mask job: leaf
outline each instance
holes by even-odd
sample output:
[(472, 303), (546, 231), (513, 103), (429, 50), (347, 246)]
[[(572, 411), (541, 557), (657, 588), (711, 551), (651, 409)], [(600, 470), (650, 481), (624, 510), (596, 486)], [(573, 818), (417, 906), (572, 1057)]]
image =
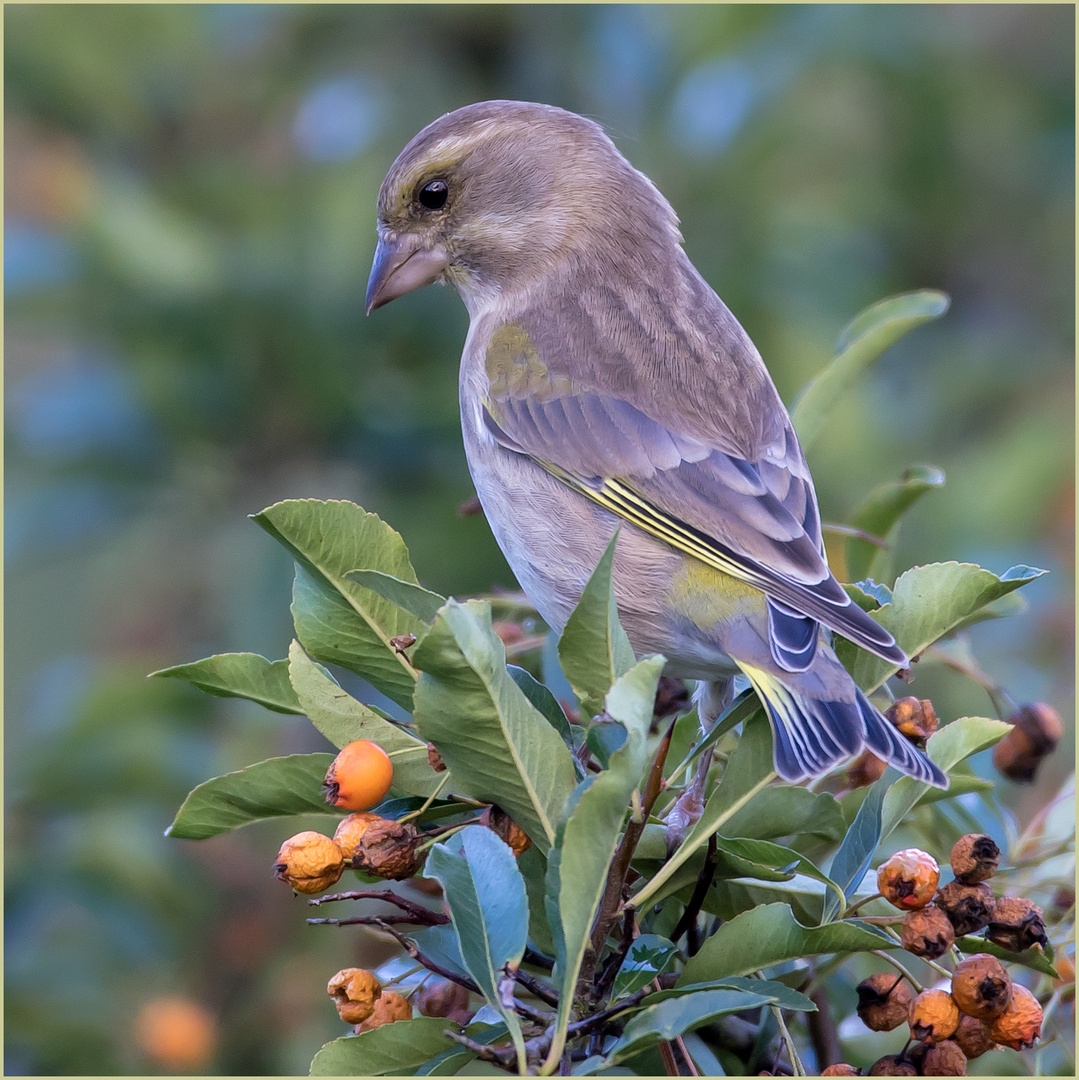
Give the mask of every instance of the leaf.
[(690, 995), (670, 998), (636, 1012), (626, 1024), (622, 1034), (608, 1051), (607, 1062), (612, 1063), (664, 1041), (669, 1041), (719, 1016), (761, 1007), (770, 1003), (769, 996), (733, 989), (702, 990)]
[(556, 948), (560, 1003), (548, 1065), (561, 1055), (581, 963), (590, 944), (591, 929), (606, 887), (608, 873), (633, 791), (639, 789), (647, 763), (647, 743), (657, 685), (665, 661), (663, 657), (650, 657), (639, 662), (614, 683), (606, 697), (606, 710), (613, 719), (624, 726), (627, 735), (622, 746), (611, 755), (609, 768), (583, 782), (576, 793), (575, 804), (559, 827), (556, 842), (549, 856), (547, 879), (547, 912)]
[(364, 1076), (407, 1075), (431, 1058), (459, 1047), (442, 1033), (450, 1024), (442, 1017), (420, 1017), (387, 1024), (361, 1034), (342, 1037), (324, 1045), (311, 1062), (309, 1076)]
[[(832, 861), (830, 875), (843, 891), (845, 898), (848, 902), (867, 872), (881, 838), (882, 816), (882, 806), (885, 795), (894, 778), (882, 776), (870, 788)], [(824, 921), (831, 921), (839, 912), (842, 902), (830, 895), (825, 902)]]
[(763, 711), (759, 698), (750, 688), (739, 695), (716, 721), (708, 732), (695, 742), (683, 760), (668, 776), (679, 773), (690, 765), (704, 750), (713, 745), (728, 732), (734, 729), (739, 723), (743, 723), (759, 711)]
[(965, 936), (957, 939), (955, 943), (961, 951), (968, 954), (987, 953), (994, 956), (1007, 963), (1016, 963), (1059, 980), (1060, 975), (1046, 952), (1035, 947), (1019, 952), (1005, 949), (986, 939), (972, 936)]
[[(983, 607), (1042, 575), (1045, 571), (1022, 566), (1013, 567), (1000, 577), (973, 564), (947, 562), (915, 567), (902, 574), (895, 583), (892, 601), (872, 613), (873, 618), (892, 633), (900, 646), (912, 659)], [(836, 652), (861, 688), (868, 694), (898, 670), (897, 666), (860, 649), (844, 639), (836, 639)]]
[(896, 947), (896, 942), (877, 928), (853, 921), (837, 921), (815, 928), (806, 928), (796, 921), (788, 904), (773, 903), (751, 909), (722, 925), (687, 963), (676, 985), (719, 980), (727, 976), (747, 974), (774, 964), (818, 954), (861, 951)]
[(523, 1037), (513, 1005), (513, 973), (518, 968), (527, 943), (528, 909), (526, 890), (511, 848), (491, 830), (480, 827), (466, 829), (430, 849), (423, 874), (441, 883), (465, 965), (489, 1004), (499, 1012), (507, 1026), (517, 1049), (519, 1068), (524, 1072), (525, 1056)]
[(538, 949), (547, 956), (553, 957), (555, 952), (554, 940), (548, 923), (545, 902), (547, 861), (535, 845), (532, 845), (518, 857), (517, 864), (525, 883), (529, 908), (529, 937)]
[(295, 639), (289, 649), (289, 674), (298, 700), (316, 728), (339, 749), (357, 739), (371, 740), (391, 755), (393, 766), (392, 794), (407, 794), (427, 797), (438, 788), (446, 775), (435, 772), (429, 764), (426, 743), (358, 701), (341, 688), (322, 667), (311, 660)]
[(653, 934), (641, 934), (633, 942), (615, 978), (611, 995), (612, 1002), (624, 997), (649, 984), (658, 975), (666, 971), (677, 955), (677, 947), (667, 938)]
[(380, 571), (369, 569), (358, 569), (348, 573), (346, 577), (412, 615), (426, 624), (432, 623), (439, 609), (445, 602), (446, 598), (411, 582)]
[(836, 344), (836, 355), (829, 364), (803, 388), (791, 410), (791, 418), (803, 449), (807, 448), (821, 432), (833, 407), (845, 392), (882, 353), (912, 329), (943, 314), (949, 306), (949, 298), (943, 293), (931, 290), (922, 290), (886, 298), (872, 305), (855, 317), (840, 334)]
[(414, 718), (420, 737), (435, 744), (453, 775), (456, 789), (475, 798), (495, 803), (515, 820), (544, 854), (554, 839), (556, 824), (577, 781), (572, 756), (558, 734), (528, 700), (506, 670), (504, 646), (492, 629), (490, 605), (481, 601), (458, 602), (450, 598), (414, 652), (413, 661), (423, 673), (416, 687)]
[(852, 581), (870, 577), (880, 581), (891, 579), (894, 562), (894, 549), (901, 517), (923, 494), (943, 485), (945, 481), (944, 472), (932, 466), (915, 466), (904, 471), (900, 480), (879, 487), (872, 492), (850, 518), (851, 526), (884, 539), (888, 544), (888, 550), (883, 550), (870, 542), (854, 537), (847, 537), (845, 549), (847, 575)]
[(334, 758), (333, 754), (315, 753), (273, 758), (207, 781), (195, 788), (184, 801), (165, 835), (182, 839), (205, 839), (257, 821), (269, 818), (308, 813), (340, 815), (339, 811), (326, 802), (321, 784)]
[(185, 679), (204, 692), (223, 697), (233, 697), (251, 700), (275, 712), (302, 715), (303, 711), (289, 682), (287, 660), (271, 662), (261, 655), (250, 653), (224, 653), (188, 664), (170, 667), (150, 673), (152, 677)]
[(563, 672), (577, 695), (583, 710), (591, 717), (601, 711), (607, 692), (615, 681), (633, 666), (635, 659), (632, 648), (618, 618), (612, 580), (612, 570), (615, 547), (620, 533), (616, 531), (588, 581), (574, 610), (570, 615), (558, 643), (558, 652)]
[(677, 870), (739, 811), (773, 779), (771, 735), (767, 720), (762, 712), (757, 712), (744, 724), (742, 734), (720, 781), (707, 801), (702, 815), (675, 852), (633, 898), (633, 904), (639, 910), (649, 903)]
[(830, 793), (815, 793), (803, 788), (780, 785), (763, 788), (740, 810), (731, 816), (724, 826), (724, 835), (764, 840), (789, 835), (813, 835), (836, 841), (844, 834), (844, 822), (841, 808)]
[(454, 974), (462, 978), (469, 977), (460, 949), (458, 937), (452, 925), (442, 924), (409, 931), (407, 936), (413, 940), (423, 955)]
[(420, 636), (427, 624), (347, 577), (356, 568), (377, 570), (409, 583), (417, 583), (402, 537), (377, 517), (346, 501), (292, 500), (278, 503), (253, 516), (255, 521), (292, 553), (298, 564), (294, 585), (292, 610), (297, 636), (308, 653), (320, 661), (337, 664), (360, 675), (404, 708), (410, 708), (415, 677), (411, 664), (388, 643), (392, 637), (411, 633)]
[(856, 583), (843, 585), (845, 589), (851, 597), (864, 611), (871, 612), (892, 601), (892, 591), (885, 585), (879, 584), (871, 579), (867, 579)]
[(572, 730), (564, 712), (552, 693), (546, 686), (539, 682), (527, 671), (519, 666), (507, 665), (507, 669), (511, 677), (532, 705), (551, 725), (559, 734), (571, 753), (574, 747)]
[[(958, 718), (940, 729), (927, 739), (926, 751), (930, 759), (946, 773), (968, 757), (995, 744), (1011, 729), (1011, 725), (997, 720), (974, 717)], [(929, 786), (910, 777), (902, 777), (889, 790), (884, 800), (882, 810), (881, 840), (890, 835), (929, 790)]]
[(735, 989), (765, 995), (781, 1008), (789, 1011), (800, 1012), (818, 1012), (816, 1005), (810, 998), (778, 981), (752, 978), (741, 976), (729, 976), (712, 982), (686, 984), (660, 991), (645, 998), (642, 1004), (646, 1005), (675, 996), (679, 996), (703, 990), (723, 988)]

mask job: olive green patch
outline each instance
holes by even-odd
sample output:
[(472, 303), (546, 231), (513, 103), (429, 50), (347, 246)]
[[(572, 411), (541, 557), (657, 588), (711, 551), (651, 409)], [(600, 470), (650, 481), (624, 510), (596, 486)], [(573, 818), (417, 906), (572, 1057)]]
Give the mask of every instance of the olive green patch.
[(486, 370), (492, 397), (532, 398), (541, 401), (571, 393), (572, 385), (569, 377), (551, 374), (547, 366), (540, 358), (527, 332), (517, 323), (504, 323), (493, 332), (486, 350)]
[(688, 619), (699, 628), (707, 629), (739, 616), (748, 616), (765, 611), (765, 598), (761, 591), (690, 556), (686, 560), (667, 593), (668, 604), (675, 613)]

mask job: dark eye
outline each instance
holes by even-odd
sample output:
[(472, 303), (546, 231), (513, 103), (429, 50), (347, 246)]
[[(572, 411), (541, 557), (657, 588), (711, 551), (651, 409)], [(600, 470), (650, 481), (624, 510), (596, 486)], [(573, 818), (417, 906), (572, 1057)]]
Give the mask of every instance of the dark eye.
[(417, 197), (420, 204), (428, 210), (438, 210), (444, 206), (448, 197), (448, 183), (443, 179), (437, 179), (429, 182), (420, 190)]

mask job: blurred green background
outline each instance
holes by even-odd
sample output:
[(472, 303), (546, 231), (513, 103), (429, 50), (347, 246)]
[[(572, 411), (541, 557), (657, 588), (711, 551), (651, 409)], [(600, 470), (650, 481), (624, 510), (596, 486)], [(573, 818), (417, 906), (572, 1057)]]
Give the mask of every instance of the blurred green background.
[[(329, 748), (306, 722), (144, 678), (148, 671), (227, 650), (284, 656), (290, 639), (290, 560), (246, 516), (283, 497), (353, 498), (402, 531), (424, 584), (459, 595), (513, 582), (482, 517), (456, 514), (471, 492), (457, 420), (456, 365), (468, 320), (453, 292), (432, 288), (363, 318), (377, 187), (398, 149), (442, 112), (489, 96), (542, 100), (594, 116), (677, 208), (691, 257), (755, 338), (786, 401), (826, 362), (839, 329), (863, 306), (889, 293), (934, 286), (953, 296), (949, 314), (905, 339), (846, 400), (810, 456), (825, 520), (843, 522), (870, 490), (916, 462), (941, 466), (948, 482), (910, 512), (897, 561), (974, 560), (998, 573), (1020, 561), (1053, 571), (1026, 590), (1026, 612), (969, 633), (976, 657), (1019, 700), (1047, 700), (1065, 716), (1069, 735), (1032, 790), (1005, 784), (1005, 798), (1026, 820), (1071, 771), (1074, 704), (1074, 9), (1070, 6), (563, 6), (5, 5), (6, 1073), (181, 1072), (303, 1074), (319, 1045), (344, 1032), (323, 990), (335, 969), (373, 955), (362, 934), (304, 926), (305, 906), (270, 875), (274, 853), (296, 822), (264, 823), (201, 845), (162, 838), (184, 794), (201, 780), (273, 755)], [(134, 1025), (147, 1000), (179, 996), (203, 1011), (176, 1023), (190, 1056), (150, 1055)], [(942, 718), (993, 713), (983, 690), (927, 662), (912, 690), (933, 699)]]

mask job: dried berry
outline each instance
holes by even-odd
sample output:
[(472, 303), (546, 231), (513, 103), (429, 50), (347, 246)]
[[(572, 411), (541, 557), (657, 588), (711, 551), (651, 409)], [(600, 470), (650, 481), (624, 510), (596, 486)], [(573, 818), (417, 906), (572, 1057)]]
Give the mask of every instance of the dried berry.
[(989, 1032), (988, 1028), (984, 1022), (965, 1014), (960, 1018), (960, 1023), (953, 1037), (968, 1060), (973, 1060), (996, 1048), (996, 1044)]
[(1004, 776), (1019, 782), (1032, 782), (1043, 758), (1053, 750), (1063, 734), (1063, 726), (1057, 713), (1045, 703), (1036, 703), (1024, 706), (1008, 717), (1013, 727), (995, 747), (993, 753), (993, 764)]
[(468, 990), (458, 984), (444, 980), (425, 985), (416, 998), (417, 1007), (422, 1015), (433, 1017), (443, 1017), (464, 1025), (468, 1023), (472, 1014), (469, 1007), (470, 997)]
[(1041, 908), (1024, 898), (1012, 897), (997, 898), (990, 916), (986, 938), (1005, 949), (1018, 952), (1023, 951), (1037, 944), (1044, 948), (1048, 943)]
[(868, 1076), (917, 1076), (917, 1069), (909, 1060), (898, 1055), (885, 1055), (872, 1064), (868, 1072)]
[(418, 870), (422, 860), (416, 851), (424, 836), (411, 824), (380, 818), (368, 825), (359, 839), (352, 860), (353, 867), (386, 879), (403, 879), (411, 877)]
[(479, 823), (494, 831), (513, 851), (515, 856), (519, 856), (531, 846), (531, 841), (525, 832), (503, 811), (499, 807), (492, 805), (485, 810), (479, 819)]
[(376, 1002), (382, 991), (381, 983), (370, 970), (359, 968), (346, 968), (338, 972), (332, 977), (327, 986), (327, 992), (333, 999), (340, 1017), (345, 1022), (351, 1024), (360, 1024), (373, 1014)]
[(901, 935), (904, 948), (910, 952), (927, 959), (935, 959), (945, 954), (955, 942), (955, 932), (947, 914), (935, 904), (931, 903), (919, 910), (908, 912), (903, 921)]
[(860, 1070), (849, 1064), (845, 1063), (838, 1063), (829, 1066), (822, 1070), (821, 1076), (861, 1076)]
[(920, 1071), (922, 1076), (963, 1076), (967, 1074), (967, 1057), (955, 1041), (949, 1039), (929, 1047), (921, 1065)]
[(988, 1021), (1002, 1014), (1008, 1006), (1012, 992), (1012, 984), (1007, 972), (999, 960), (988, 954), (974, 954), (956, 965), (952, 978), (952, 994), (961, 1011), (978, 1019)]
[(440, 773), (446, 771), (447, 767), (441, 757), (440, 753), (433, 743), (427, 743), (427, 751), (428, 761), (433, 770)]
[(1029, 1049), (1040, 1036), (1043, 1017), (1043, 1011), (1035, 996), (1023, 986), (1015, 984), (1012, 989), (1011, 1001), (1006, 1010), (989, 1024), (990, 1035), (997, 1042), (1016, 1050)]
[(355, 812), (342, 819), (335, 832), (333, 838), (346, 861), (351, 861), (356, 851), (360, 839), (373, 823), (382, 820), (378, 815), (368, 812)]
[(913, 741), (925, 740), (937, 730), (938, 722), (931, 701), (910, 696), (897, 700), (885, 711), (884, 716), (904, 735)]
[(345, 863), (343, 855), (335, 842), (329, 837), (314, 831), (304, 831), (286, 840), (281, 846), (274, 865), (275, 876), (291, 885), (295, 891), (306, 894), (313, 894), (323, 891), (337, 882), (343, 873)]
[(941, 889), (934, 901), (945, 913), (951, 922), (957, 937), (975, 933), (988, 925), (995, 901), (992, 890), (985, 883), (965, 884), (959, 881), (953, 881)]
[(999, 866), (1000, 850), (993, 838), (983, 834), (969, 834), (960, 838), (951, 849), (950, 862), (956, 880), (966, 884), (973, 884), (987, 880), (995, 873)]
[(935, 860), (927, 853), (919, 849), (913, 848), (902, 850), (894, 854), (879, 867), (877, 872), (878, 890), (892, 904), (904, 910), (912, 910), (922, 908), (931, 901), (936, 891), (939, 880), (939, 867)]
[(323, 784), (327, 802), (347, 810), (358, 811), (367, 809), (377, 804), (389, 791), (393, 776), (393, 765), (385, 751), (375, 743), (361, 738), (352, 742), (342, 748), (328, 769)]
[(952, 995), (946, 991), (938, 989), (929, 989), (916, 996), (910, 1005), (909, 1016), (912, 1037), (923, 1042), (940, 1042), (954, 1034), (958, 1026), (960, 1014), (959, 1009)]
[(412, 1008), (408, 1000), (398, 993), (393, 991), (383, 991), (375, 1001), (371, 1015), (357, 1025), (356, 1030), (357, 1034), (380, 1027), (385, 1024), (412, 1018)]
[(853, 789), (867, 786), (879, 779), (887, 767), (887, 763), (869, 751), (865, 751), (861, 756), (854, 760), (847, 770), (847, 783)]
[(857, 986), (858, 1001), (857, 1012), (863, 1023), (873, 1031), (890, 1031), (907, 1021), (913, 994), (904, 977), (893, 972), (872, 974)]
[(690, 701), (690, 694), (686, 684), (683, 680), (664, 675), (660, 678), (657, 688), (653, 711), (654, 716), (658, 718), (665, 717), (689, 707)]

